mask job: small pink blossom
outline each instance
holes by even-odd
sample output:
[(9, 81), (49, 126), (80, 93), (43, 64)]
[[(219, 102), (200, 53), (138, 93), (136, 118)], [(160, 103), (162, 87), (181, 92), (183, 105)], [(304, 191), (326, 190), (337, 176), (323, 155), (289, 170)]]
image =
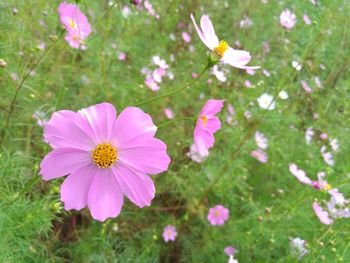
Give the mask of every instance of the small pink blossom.
[(255, 75), (256, 74), (256, 70), (254, 69), (248, 68), (247, 70), (246, 68), (246, 73), (250, 75)]
[(163, 68), (158, 68), (154, 70), (152, 74), (152, 76), (154, 80), (155, 81), (159, 83), (161, 83), (164, 76), (166, 76), (166, 70)]
[(228, 220), (229, 216), (229, 210), (223, 206), (219, 204), (214, 207), (209, 209), (209, 214), (208, 212), (207, 218), (210, 223), (210, 224), (215, 226), (218, 225), (222, 225)]
[(169, 108), (165, 108), (164, 111), (165, 114), (168, 119), (173, 119), (174, 118), (174, 114), (172, 110)]
[(84, 40), (87, 38), (91, 31), (90, 25), (86, 17), (80, 10), (78, 6), (74, 4), (70, 4), (66, 2), (64, 2), (59, 5), (58, 10), (61, 22), (65, 27), (68, 33), (64, 39), (69, 43), (72, 48), (80, 48), (84, 44)]
[(147, 0), (144, 1), (144, 6), (148, 13), (152, 16), (159, 20), (160, 18), (159, 14), (157, 14), (155, 10), (153, 8), (152, 4)]
[(268, 159), (267, 155), (266, 155), (265, 151), (264, 151), (260, 149), (256, 150), (255, 150), (251, 152), (251, 156), (256, 159), (260, 162), (263, 163), (267, 163)]
[(286, 9), (281, 13), (280, 18), (280, 22), (281, 26), (287, 29), (291, 29), (295, 26), (297, 21), (296, 19), (296, 15), (289, 10), (290, 9)]
[(194, 79), (198, 77), (198, 74), (194, 72), (191, 74), (192, 79), (193, 78)]
[(224, 252), (227, 256), (234, 255), (237, 251), (233, 246), (229, 246), (225, 248), (224, 251)]
[(147, 77), (145, 81), (145, 85), (153, 91), (158, 91), (160, 88), (156, 81), (151, 77)]
[(186, 43), (190, 43), (191, 41), (191, 35), (190, 37), (189, 33), (185, 32), (182, 32), (182, 37), (183, 39)]
[(266, 136), (262, 133), (258, 131), (255, 134), (255, 141), (258, 147), (265, 150), (266, 149), (268, 148), (268, 140)]
[(301, 83), (303, 89), (308, 93), (312, 93), (313, 91), (313, 89), (306, 83), (307, 82), (302, 80)]
[(165, 242), (174, 241), (175, 241), (175, 240), (177, 236), (177, 232), (175, 226), (169, 225), (164, 228), (163, 233), (162, 235)]
[(329, 225), (333, 223), (333, 220), (329, 217), (329, 213), (323, 210), (323, 208), (316, 202), (314, 202), (313, 205), (313, 209), (315, 213), (319, 219), (322, 224), (324, 224)]
[(219, 70), (219, 69), (218, 65), (214, 65), (211, 70), (211, 73), (221, 82), (226, 82), (227, 78), (225, 75), (224, 71)]
[(125, 61), (126, 59), (126, 54), (123, 52), (119, 52), (118, 59), (121, 61)]
[(308, 16), (309, 15), (305, 14), (303, 16), (303, 20), (306, 25), (311, 25), (312, 23), (312, 22)]
[(209, 99), (206, 103), (202, 109), (197, 120), (195, 129), (194, 130), (194, 143), (196, 146), (198, 151), (201, 156), (208, 156), (209, 152), (208, 150), (213, 147), (215, 141), (214, 137), (214, 133), (218, 131), (221, 127), (221, 123), (218, 117), (215, 115), (220, 112), (224, 104), (225, 100), (219, 100)]
[(207, 158), (207, 156), (203, 156), (199, 153), (197, 148), (195, 144), (194, 144), (190, 147), (190, 151), (187, 154), (189, 158), (191, 158), (194, 162), (201, 163)]
[(326, 164), (328, 164), (330, 166), (334, 166), (335, 164), (334, 160), (333, 159), (333, 154), (331, 152), (327, 152), (325, 146), (322, 146), (320, 150), (322, 156)]
[(236, 50), (229, 46), (226, 41), (219, 41), (219, 40), (215, 33), (213, 25), (208, 15), (202, 15), (200, 23), (201, 28), (198, 27), (196, 21), (191, 13), (191, 18), (199, 37), (204, 44), (214, 53), (220, 58), (220, 62), (228, 64), (234, 67), (242, 69), (253, 68), (260, 68), (258, 67), (252, 67), (246, 66), (251, 59), (249, 52), (242, 50)]
[(310, 145), (309, 144), (311, 143), (312, 137), (313, 137), (315, 133), (312, 127), (310, 127), (306, 129), (305, 136), (306, 144)]
[(303, 184), (313, 185), (313, 181), (308, 177), (307, 176), (304, 170), (298, 169), (297, 165), (293, 163), (290, 163), (289, 166), (289, 170), (298, 180), (300, 182)]
[(339, 151), (339, 144), (337, 139), (330, 139), (330, 145), (333, 151), (335, 152)]
[(252, 83), (248, 80), (247, 79), (244, 83), (245, 87), (247, 88), (251, 88), (252, 87)]
[(327, 140), (328, 138), (328, 137), (327, 133), (321, 133), (320, 135), (320, 139), (323, 140)]

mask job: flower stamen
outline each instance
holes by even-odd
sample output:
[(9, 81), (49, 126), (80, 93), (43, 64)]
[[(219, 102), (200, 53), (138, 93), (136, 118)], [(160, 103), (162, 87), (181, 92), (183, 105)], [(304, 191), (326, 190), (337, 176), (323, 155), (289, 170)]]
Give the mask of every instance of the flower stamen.
[(115, 147), (108, 143), (104, 144), (100, 144), (92, 151), (92, 155), (93, 161), (99, 168), (104, 168), (112, 166), (117, 159), (118, 159), (117, 152)]
[(227, 42), (223, 40), (221, 40), (218, 46), (213, 49), (214, 53), (215, 53), (220, 57), (222, 58), (223, 57), (225, 52), (229, 49), (229, 46)]
[(207, 126), (207, 122), (208, 120), (206, 116), (204, 115), (203, 116), (202, 114), (201, 119), (205, 128)]

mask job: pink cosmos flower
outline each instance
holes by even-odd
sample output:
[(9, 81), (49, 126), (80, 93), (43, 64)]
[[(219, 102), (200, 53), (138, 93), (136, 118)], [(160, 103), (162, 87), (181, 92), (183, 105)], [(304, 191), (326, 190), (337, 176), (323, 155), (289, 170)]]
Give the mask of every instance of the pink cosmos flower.
[(155, 195), (155, 187), (148, 174), (156, 174), (166, 171), (171, 160), (166, 152), (166, 145), (160, 140), (154, 138), (157, 128), (153, 123), (151, 116), (145, 113), (141, 109), (134, 107), (127, 107), (117, 116), (114, 106), (108, 103), (101, 103), (75, 112), (67, 110), (62, 110), (54, 113), (44, 128), (44, 137), (53, 149), (43, 160), (40, 165), (40, 173), (45, 181), (68, 175), (61, 187), (61, 200), (64, 204), (66, 210), (74, 209), (79, 210), (87, 206), (90, 210), (92, 217), (97, 220), (103, 221), (110, 217), (115, 217), (119, 215), (123, 204), (123, 195), (127, 196), (131, 201), (139, 207), (149, 206)]
[(267, 155), (266, 155), (265, 151), (264, 151), (260, 149), (256, 150), (255, 150), (251, 152), (251, 156), (256, 159), (260, 162), (263, 163), (267, 163), (268, 159)]
[(303, 16), (303, 20), (306, 25), (311, 25), (312, 23), (312, 22), (308, 16), (309, 15), (305, 14)]
[(190, 43), (191, 41), (191, 35), (190, 37), (189, 33), (185, 32), (182, 32), (182, 37), (183, 39), (186, 43)]
[(194, 130), (194, 144), (195, 144), (199, 154), (204, 157), (204, 156), (208, 156), (209, 153), (208, 150), (213, 147), (215, 141), (214, 137), (214, 133), (218, 131), (221, 127), (221, 123), (219, 119), (215, 115), (220, 112), (222, 108), (225, 101), (223, 100), (217, 100), (209, 99), (206, 103), (202, 109), (197, 120), (195, 129)]
[(198, 35), (203, 43), (214, 53), (220, 58), (220, 62), (228, 64), (234, 67), (244, 69), (251, 68), (255, 69), (260, 68), (255, 66), (253, 67), (246, 66), (251, 59), (249, 52), (242, 50), (236, 50), (230, 47), (227, 42), (223, 40), (219, 41), (219, 40), (215, 33), (213, 25), (208, 15), (202, 15), (200, 23), (201, 28), (198, 27), (195, 20), (193, 15), (191, 13), (191, 18), (193, 22)]
[(123, 52), (119, 52), (118, 59), (121, 61), (125, 61), (126, 59), (126, 54)]
[(335, 164), (333, 157), (333, 154), (330, 152), (325, 151), (327, 150), (325, 146), (322, 146), (320, 150), (322, 156), (326, 164), (328, 164), (330, 166), (334, 166)]
[(165, 108), (164, 111), (165, 114), (168, 119), (173, 119), (174, 118), (174, 114), (172, 110), (169, 108)]
[(304, 92), (311, 93), (313, 92), (313, 89), (308, 85), (306, 81), (302, 80), (301, 82), (302, 88), (306, 91)]
[(228, 256), (233, 255), (236, 253), (236, 249), (232, 246), (229, 246), (224, 249), (224, 253)]
[(268, 147), (268, 140), (266, 136), (262, 133), (258, 131), (255, 134), (255, 141), (258, 147), (262, 149), (267, 149)]
[(64, 2), (59, 5), (58, 10), (61, 22), (65, 27), (68, 33), (65, 39), (70, 45), (73, 48), (79, 48), (83, 44), (85, 39), (87, 38), (91, 31), (90, 25), (86, 17), (80, 10), (78, 6), (74, 4), (70, 4), (66, 2)]
[(281, 26), (286, 28), (287, 29), (291, 29), (295, 26), (297, 21), (296, 19), (296, 15), (289, 10), (290, 9), (286, 9), (281, 13), (280, 18), (280, 22)]
[(309, 145), (311, 143), (312, 137), (313, 137), (315, 133), (312, 127), (311, 127), (307, 128), (307, 129), (305, 133), (305, 137), (306, 143), (307, 144)]
[(158, 91), (160, 88), (156, 81), (151, 77), (147, 77), (145, 81), (145, 85), (153, 91)]
[(174, 241), (175, 241), (175, 240), (177, 236), (177, 232), (175, 226), (169, 225), (164, 228), (163, 233), (162, 235), (165, 242)]
[(228, 220), (229, 216), (229, 210), (223, 206), (219, 204), (214, 207), (209, 209), (209, 214), (208, 212), (207, 218), (211, 225), (222, 225)]
[(333, 220), (329, 217), (329, 213), (323, 210), (323, 208), (316, 202), (314, 202), (313, 205), (313, 209), (315, 213), (319, 219), (322, 224), (324, 224), (329, 225), (333, 223)]

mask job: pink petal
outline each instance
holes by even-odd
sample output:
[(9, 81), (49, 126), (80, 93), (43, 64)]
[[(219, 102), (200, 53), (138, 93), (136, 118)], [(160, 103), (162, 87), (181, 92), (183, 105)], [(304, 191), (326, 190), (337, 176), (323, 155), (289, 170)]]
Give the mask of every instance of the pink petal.
[(224, 54), (224, 55), (222, 58), (222, 62), (225, 63), (226, 63), (234, 67), (242, 69), (256, 69), (261, 68), (258, 66), (246, 66), (244, 65), (248, 64), (251, 59), (249, 52), (242, 50), (234, 50), (233, 48), (229, 48)]
[(324, 211), (319, 205), (317, 202), (314, 202), (313, 205), (313, 209), (318, 218), (319, 218), (320, 222), (324, 224), (329, 225), (333, 223), (333, 221), (329, 216), (328, 212)]
[(61, 186), (61, 191), (60, 189), (61, 197), (61, 201), (64, 202), (65, 210), (69, 210), (74, 209), (79, 210), (87, 206), (88, 200), (88, 194), (90, 186), (96, 174), (98, 169), (95, 165), (91, 164), (80, 169), (76, 171), (67, 177)]
[(140, 144), (149, 140), (154, 137), (156, 132), (157, 128), (153, 123), (152, 119), (150, 115), (145, 113), (141, 109), (134, 107), (127, 107), (121, 112), (116, 121), (113, 133), (112, 144), (119, 148), (123, 148), (127, 147), (131, 143), (136, 144)]
[(155, 138), (141, 144), (130, 144), (124, 148), (119, 148), (118, 153), (118, 157), (121, 162), (137, 170), (142, 173), (151, 174), (157, 174), (163, 172), (167, 170), (170, 162), (170, 159), (166, 152), (167, 145), (159, 140)]
[(117, 181), (123, 193), (136, 205), (140, 207), (149, 206), (151, 202), (155, 195), (155, 188), (153, 183), (150, 177), (144, 174), (140, 173), (124, 164), (118, 161), (118, 165), (113, 166), (112, 170)]
[(97, 170), (97, 174), (95, 175), (89, 190), (88, 195), (88, 206), (91, 212), (92, 217), (97, 220), (103, 221), (110, 217), (115, 217), (119, 215), (123, 204), (123, 195), (121, 189), (112, 173), (112, 169), (101, 169), (101, 168)]
[(213, 49), (219, 45), (219, 40), (216, 34), (212, 23), (208, 15), (203, 15), (200, 22), (202, 31), (204, 36), (206, 40), (210, 46), (210, 49)]
[(219, 112), (220, 112), (224, 104), (225, 100), (217, 100), (211, 99), (206, 102), (206, 103), (203, 107), (200, 113), (200, 115), (205, 115), (207, 116), (214, 115)]
[(302, 183), (305, 184), (312, 185), (312, 180), (308, 178), (306, 174), (303, 170), (299, 169), (298, 168), (296, 164), (292, 163), (289, 164), (289, 169), (292, 174)]
[(206, 128), (209, 130), (214, 133), (218, 131), (221, 127), (221, 123), (219, 119), (216, 117), (209, 117), (207, 121)]
[(101, 143), (105, 143), (110, 141), (116, 120), (116, 111), (113, 105), (109, 103), (100, 103), (102, 104), (97, 104), (81, 110), (77, 113), (85, 123), (84, 128), (89, 131), (89, 133), (94, 140), (95, 144)]
[(65, 110), (63, 110), (54, 113), (49, 121), (44, 128), (44, 137), (47, 142), (54, 148), (75, 148), (83, 150), (90, 150), (94, 148), (94, 144), (92, 140), (84, 130), (79, 124), (80, 120), (78, 115), (74, 112)]
[(40, 165), (40, 173), (44, 180), (48, 180), (64, 176), (70, 174), (83, 167), (91, 163), (91, 156), (89, 152), (71, 148), (58, 148), (60, 149), (55, 149), (48, 153), (43, 160)]
[(198, 152), (201, 156), (202, 157), (208, 156), (209, 152), (207, 151), (212, 147), (213, 147), (215, 140), (213, 134), (207, 130), (199, 129), (198, 130), (196, 126), (194, 133), (194, 142), (197, 148)]
[(203, 43), (210, 49), (212, 50), (213, 48), (206, 39), (203, 33), (199, 27), (198, 27), (193, 15), (194, 14), (191, 14), (191, 18), (192, 20), (198, 35)]

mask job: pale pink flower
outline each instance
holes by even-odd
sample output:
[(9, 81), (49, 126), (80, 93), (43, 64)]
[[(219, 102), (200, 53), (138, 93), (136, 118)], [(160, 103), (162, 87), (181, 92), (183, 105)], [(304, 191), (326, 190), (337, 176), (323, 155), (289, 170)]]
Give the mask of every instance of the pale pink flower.
[(263, 163), (267, 163), (268, 159), (267, 155), (266, 155), (265, 151), (264, 151), (260, 149), (252, 151), (250, 155), (254, 158), (258, 160), (259, 162)]
[(175, 241), (175, 240), (177, 236), (177, 232), (175, 226), (169, 225), (164, 228), (163, 233), (162, 235), (165, 242), (174, 241)]
[(298, 169), (297, 165), (293, 163), (290, 163), (289, 166), (289, 170), (292, 174), (293, 175), (298, 179), (298, 181), (304, 184), (313, 185), (313, 181), (308, 177), (307, 176), (304, 170)]
[(251, 88), (252, 87), (252, 83), (248, 80), (247, 79), (244, 83), (245, 87), (247, 88)]
[(320, 139), (323, 140), (327, 140), (328, 138), (328, 137), (327, 133), (321, 133), (320, 135)]
[(198, 77), (198, 74), (194, 72), (191, 74), (192, 79), (193, 78), (194, 79)]
[(153, 91), (158, 91), (160, 88), (156, 81), (151, 77), (147, 77), (145, 81), (145, 85)]
[(154, 80), (155, 81), (159, 83), (161, 83), (164, 76), (166, 76), (166, 70), (163, 68), (158, 68), (154, 70), (152, 74), (152, 76)]
[(330, 166), (334, 166), (335, 164), (334, 160), (333, 159), (333, 154), (331, 152), (327, 152), (325, 146), (322, 146), (320, 151), (323, 158), (326, 164), (328, 164)]
[(255, 75), (256, 74), (256, 70), (251, 68), (247, 68), (246, 71), (247, 74), (251, 75)]
[(172, 110), (169, 108), (165, 108), (164, 111), (165, 114), (168, 119), (173, 119), (174, 118), (174, 114)]
[(219, 40), (215, 33), (213, 25), (211, 21), (207, 15), (203, 15), (201, 19), (200, 24), (201, 28), (198, 27), (196, 21), (191, 13), (191, 18), (193, 22), (198, 35), (203, 43), (214, 53), (220, 58), (220, 62), (228, 64), (234, 67), (243, 69), (252, 68), (260, 68), (258, 67), (252, 67), (246, 66), (251, 59), (249, 52), (242, 50), (236, 50), (230, 47), (227, 42), (223, 40), (219, 41)]
[(87, 206), (89, 207), (92, 217), (97, 220), (102, 221), (119, 215), (124, 201), (124, 194), (131, 201), (139, 207), (149, 206), (155, 195), (155, 187), (148, 174), (158, 174), (167, 170), (170, 163), (170, 159), (166, 152), (166, 145), (160, 140), (154, 137), (157, 130), (150, 115), (135, 107), (127, 107), (117, 116), (114, 106), (108, 103), (101, 103), (75, 112), (67, 110), (62, 110), (54, 113), (49, 121), (44, 127), (44, 138), (51, 146), (53, 150), (45, 156), (40, 165), (40, 173), (45, 181), (68, 175), (61, 186), (61, 199), (66, 210), (74, 209), (79, 210)]
[(209, 214), (208, 212), (207, 218), (211, 225), (222, 225), (228, 220), (229, 216), (229, 210), (223, 206), (219, 204), (214, 207), (209, 209)]
[(271, 75), (269, 71), (265, 69), (261, 72), (267, 77), (271, 77)]
[(255, 141), (258, 147), (265, 150), (266, 149), (268, 148), (268, 140), (266, 136), (262, 133), (258, 131), (255, 134)]
[(160, 17), (153, 8), (152, 4), (147, 0), (144, 1), (144, 6), (147, 11), (149, 14), (157, 19), (161, 18)]
[(183, 39), (186, 43), (190, 43), (191, 41), (191, 35), (190, 37), (189, 33), (185, 32), (182, 32), (182, 37)]
[(203, 156), (199, 153), (195, 144), (193, 144), (190, 148), (190, 150), (187, 154), (187, 156), (193, 160), (194, 162), (201, 163), (207, 158), (207, 156)]
[(339, 151), (339, 144), (337, 139), (330, 139), (330, 145), (333, 151), (335, 152)]
[(37, 125), (41, 127), (44, 127), (47, 123), (48, 122), (47, 119), (45, 112), (38, 110), (37, 111), (36, 110), (32, 116), (32, 118), (36, 120), (37, 121)]
[(169, 68), (169, 66), (165, 60), (160, 58), (159, 56), (153, 56), (152, 59), (152, 63), (153, 61), (154, 65), (158, 66), (160, 68), (165, 69)]
[(118, 59), (121, 61), (125, 61), (126, 59), (126, 54), (123, 52), (119, 52)]
[(312, 93), (313, 91), (313, 89), (306, 83), (307, 82), (302, 80), (301, 83), (303, 89), (308, 93)]
[(312, 22), (308, 16), (309, 15), (305, 14), (303, 16), (303, 20), (306, 25), (311, 25), (312, 23)]
[(220, 112), (224, 104), (225, 100), (217, 100), (209, 99), (206, 103), (202, 109), (197, 120), (195, 129), (194, 130), (194, 144), (196, 145), (198, 152), (201, 156), (208, 156), (209, 152), (208, 150), (213, 147), (215, 141), (214, 137), (214, 133), (218, 131), (221, 127), (221, 123), (218, 117), (214, 116)]
[(80, 10), (78, 6), (74, 4), (70, 4), (66, 2), (64, 2), (59, 5), (58, 10), (61, 22), (65, 27), (68, 33), (64, 39), (69, 43), (71, 47), (76, 48), (80, 48), (86, 38), (87, 38), (91, 31), (90, 25), (86, 17)]
[(316, 202), (314, 202), (313, 205), (313, 209), (315, 213), (319, 219), (322, 224), (324, 224), (329, 225), (333, 223), (333, 220), (329, 217), (329, 213), (323, 210), (323, 208)]
[(237, 251), (233, 246), (229, 246), (225, 248), (224, 251), (224, 252), (227, 256), (234, 255)]
[(312, 127), (310, 127), (306, 129), (305, 136), (306, 144), (310, 145), (309, 144), (311, 143), (312, 137), (313, 137), (315, 133)]
[(243, 28), (247, 28), (252, 27), (253, 23), (251, 19), (249, 17), (245, 16), (240, 22), (240, 27)]
[(281, 13), (280, 18), (280, 22), (281, 26), (286, 28), (287, 29), (291, 29), (295, 26), (297, 21), (296, 19), (296, 15), (289, 10), (290, 9), (286, 9)]
[(306, 241), (301, 239), (302, 238), (297, 237), (297, 238), (290, 239), (290, 248), (292, 255), (296, 257), (299, 260), (303, 257), (310, 252), (307, 248), (306, 250)]

